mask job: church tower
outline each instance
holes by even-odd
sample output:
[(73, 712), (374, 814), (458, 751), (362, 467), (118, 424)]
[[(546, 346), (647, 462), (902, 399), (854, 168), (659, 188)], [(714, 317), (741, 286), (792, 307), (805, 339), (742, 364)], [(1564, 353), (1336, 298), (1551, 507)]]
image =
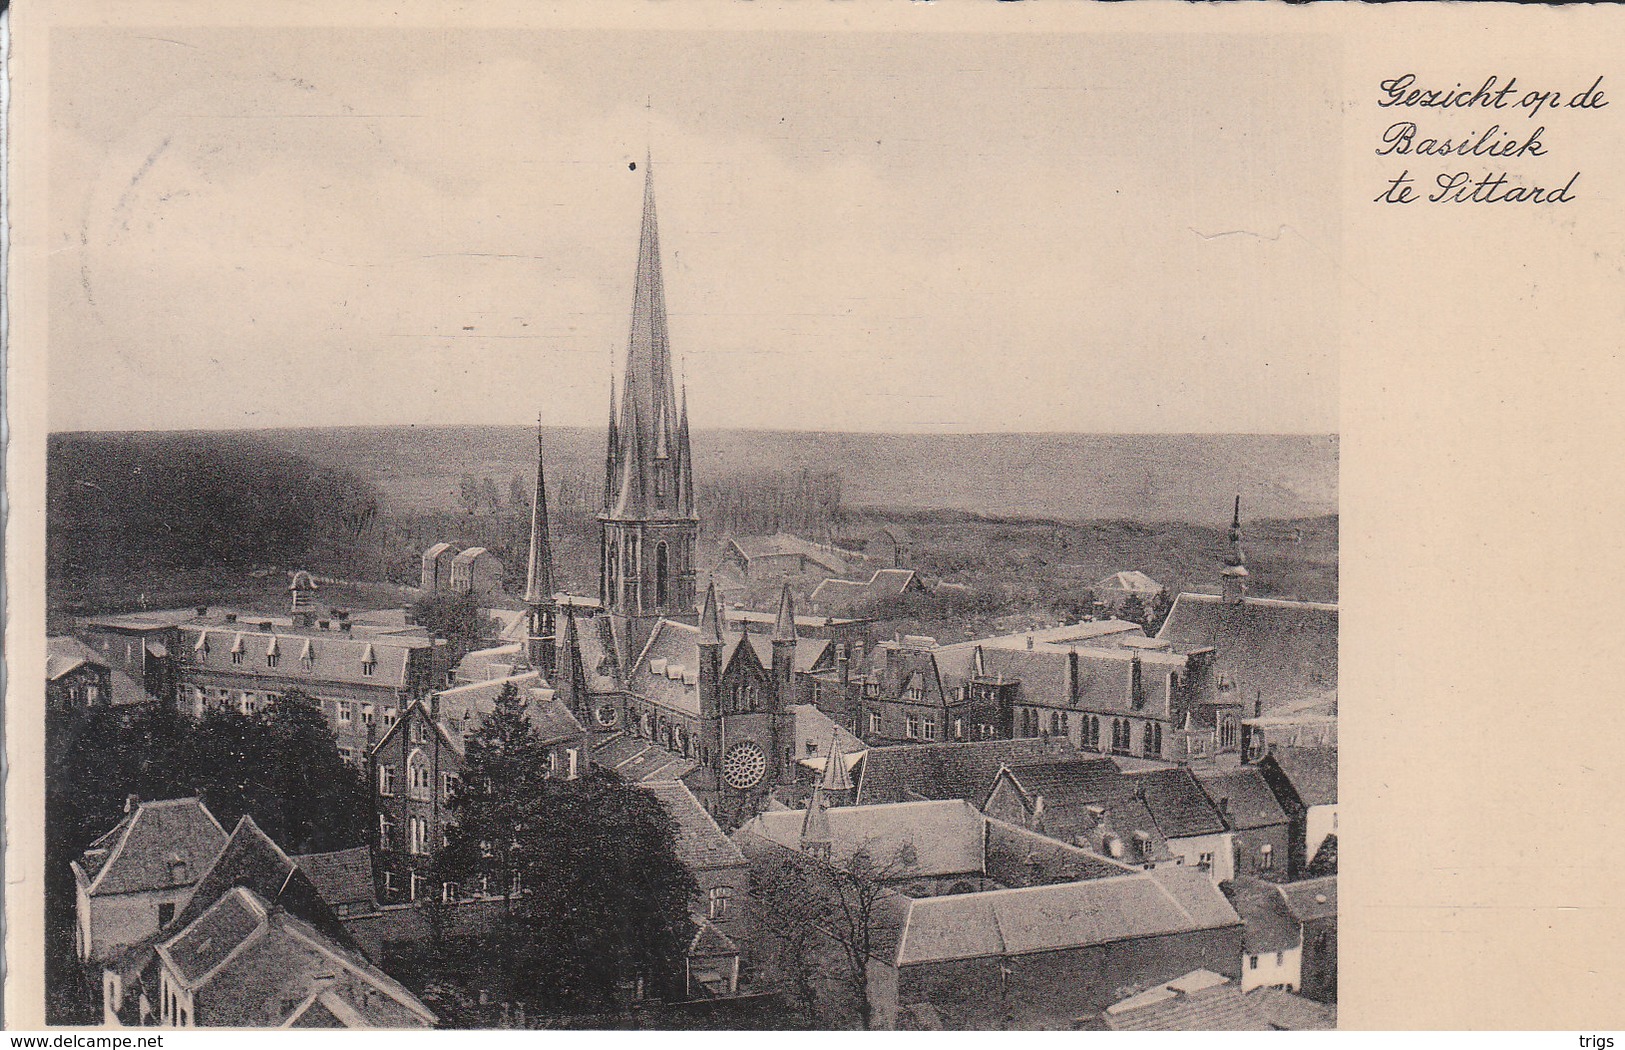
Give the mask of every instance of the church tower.
[(689, 619), (695, 613), (695, 549), (699, 525), (694, 499), (685, 396), (679, 405), (672, 370), (651, 169), (646, 159), (643, 211), (630, 332), (618, 416), (612, 391), (604, 508), (599, 517), (601, 529), (600, 600), (615, 622), (621, 643), (631, 655), (640, 651), (659, 618)]
[(527, 641), (524, 651), (524, 658), (529, 667), (551, 680), (556, 669), (557, 615), (545, 485), (541, 425), (538, 419), (537, 434), (538, 454), (530, 533), (526, 583), (523, 599), (527, 609)]

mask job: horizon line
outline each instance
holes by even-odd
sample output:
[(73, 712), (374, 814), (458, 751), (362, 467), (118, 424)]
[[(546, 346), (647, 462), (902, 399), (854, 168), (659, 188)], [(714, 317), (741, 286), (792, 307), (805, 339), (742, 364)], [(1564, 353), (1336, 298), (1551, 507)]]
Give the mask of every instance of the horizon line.
[[(1340, 437), (1340, 431), (1282, 430), (967, 430), (872, 430), (817, 428), (720, 426), (716, 427), (690, 427), (694, 433), (811, 434), (834, 434), (858, 436), (897, 437), (925, 436), (940, 437), (1093, 436), (1183, 437)], [(521, 423), (406, 423), (348, 424), (293, 424), (272, 426), (112, 428), (49, 430), (48, 436), (209, 433), (214, 434), (248, 434), (293, 431), (324, 431), (494, 429), (534, 430), (539, 423), (532, 421)], [(544, 431), (604, 431), (606, 427), (600, 424), (542, 424)]]

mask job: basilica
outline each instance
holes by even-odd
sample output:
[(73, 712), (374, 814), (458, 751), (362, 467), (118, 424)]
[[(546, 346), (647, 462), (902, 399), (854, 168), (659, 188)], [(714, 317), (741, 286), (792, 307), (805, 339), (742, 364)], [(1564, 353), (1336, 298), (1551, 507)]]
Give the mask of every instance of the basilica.
[(525, 593), (528, 633), (522, 661), (548, 681), (591, 736), (591, 761), (632, 781), (682, 780), (723, 827), (734, 827), (764, 809), (775, 790), (795, 783), (795, 675), (834, 667), (829, 641), (797, 638), (794, 597), (784, 588), (771, 634), (752, 633), (729, 623), (713, 587), (699, 600), (696, 590), (696, 548), (701, 524), (696, 503), (686, 395), (674, 382), (651, 167), (646, 164), (643, 210), (629, 338), (619, 396), (611, 396), (599, 538), (598, 601), (558, 593), (554, 584), (540, 439)]

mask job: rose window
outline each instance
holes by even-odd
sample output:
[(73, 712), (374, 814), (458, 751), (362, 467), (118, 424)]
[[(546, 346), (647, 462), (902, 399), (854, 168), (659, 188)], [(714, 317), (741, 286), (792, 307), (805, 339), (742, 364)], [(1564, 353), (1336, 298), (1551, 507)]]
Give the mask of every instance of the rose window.
[(762, 749), (753, 742), (744, 742), (735, 745), (728, 750), (723, 761), (722, 776), (728, 785), (738, 790), (748, 790), (761, 782), (767, 770), (767, 758)]

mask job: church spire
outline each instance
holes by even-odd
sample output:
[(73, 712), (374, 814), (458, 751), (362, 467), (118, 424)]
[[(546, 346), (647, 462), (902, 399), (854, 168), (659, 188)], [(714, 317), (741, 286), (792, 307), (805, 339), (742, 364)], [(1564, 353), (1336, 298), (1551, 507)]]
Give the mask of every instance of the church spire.
[(801, 830), (799, 844), (802, 851), (827, 862), (831, 859), (833, 837), (830, 826), (822, 782), (815, 785), (807, 806)]
[(1224, 559), (1225, 566), (1221, 571), (1221, 594), (1224, 602), (1241, 603), (1245, 596), (1247, 578), (1249, 574), (1245, 566), (1245, 556), (1241, 544), (1240, 511), (1240, 498), (1239, 493), (1235, 499), (1233, 518), (1228, 534), (1230, 549)]
[(838, 749), (838, 732), (832, 730), (831, 739), (824, 769), (820, 784), (826, 794), (833, 796), (839, 801), (852, 791), (853, 785), (847, 769), (845, 757)]
[(617, 460), (619, 445), (617, 422), (615, 383), (613, 372), (613, 353), (611, 363), (609, 416), (605, 479), (603, 498), (603, 508), (606, 513), (614, 506), (618, 490), (617, 481), (619, 474), (617, 467)]
[(794, 642), (796, 638), (796, 628), (793, 596), (788, 581), (782, 585), (780, 600), (772, 640), (776, 642)]
[(532, 508), (527, 577), (524, 601), (531, 605), (550, 601), (555, 591), (544, 472), (543, 440), (540, 414), (538, 414), (537, 431), (537, 469)]
[(700, 644), (722, 645), (724, 641), (722, 630), (722, 622), (714, 582), (708, 586), (703, 607), (700, 625)]

